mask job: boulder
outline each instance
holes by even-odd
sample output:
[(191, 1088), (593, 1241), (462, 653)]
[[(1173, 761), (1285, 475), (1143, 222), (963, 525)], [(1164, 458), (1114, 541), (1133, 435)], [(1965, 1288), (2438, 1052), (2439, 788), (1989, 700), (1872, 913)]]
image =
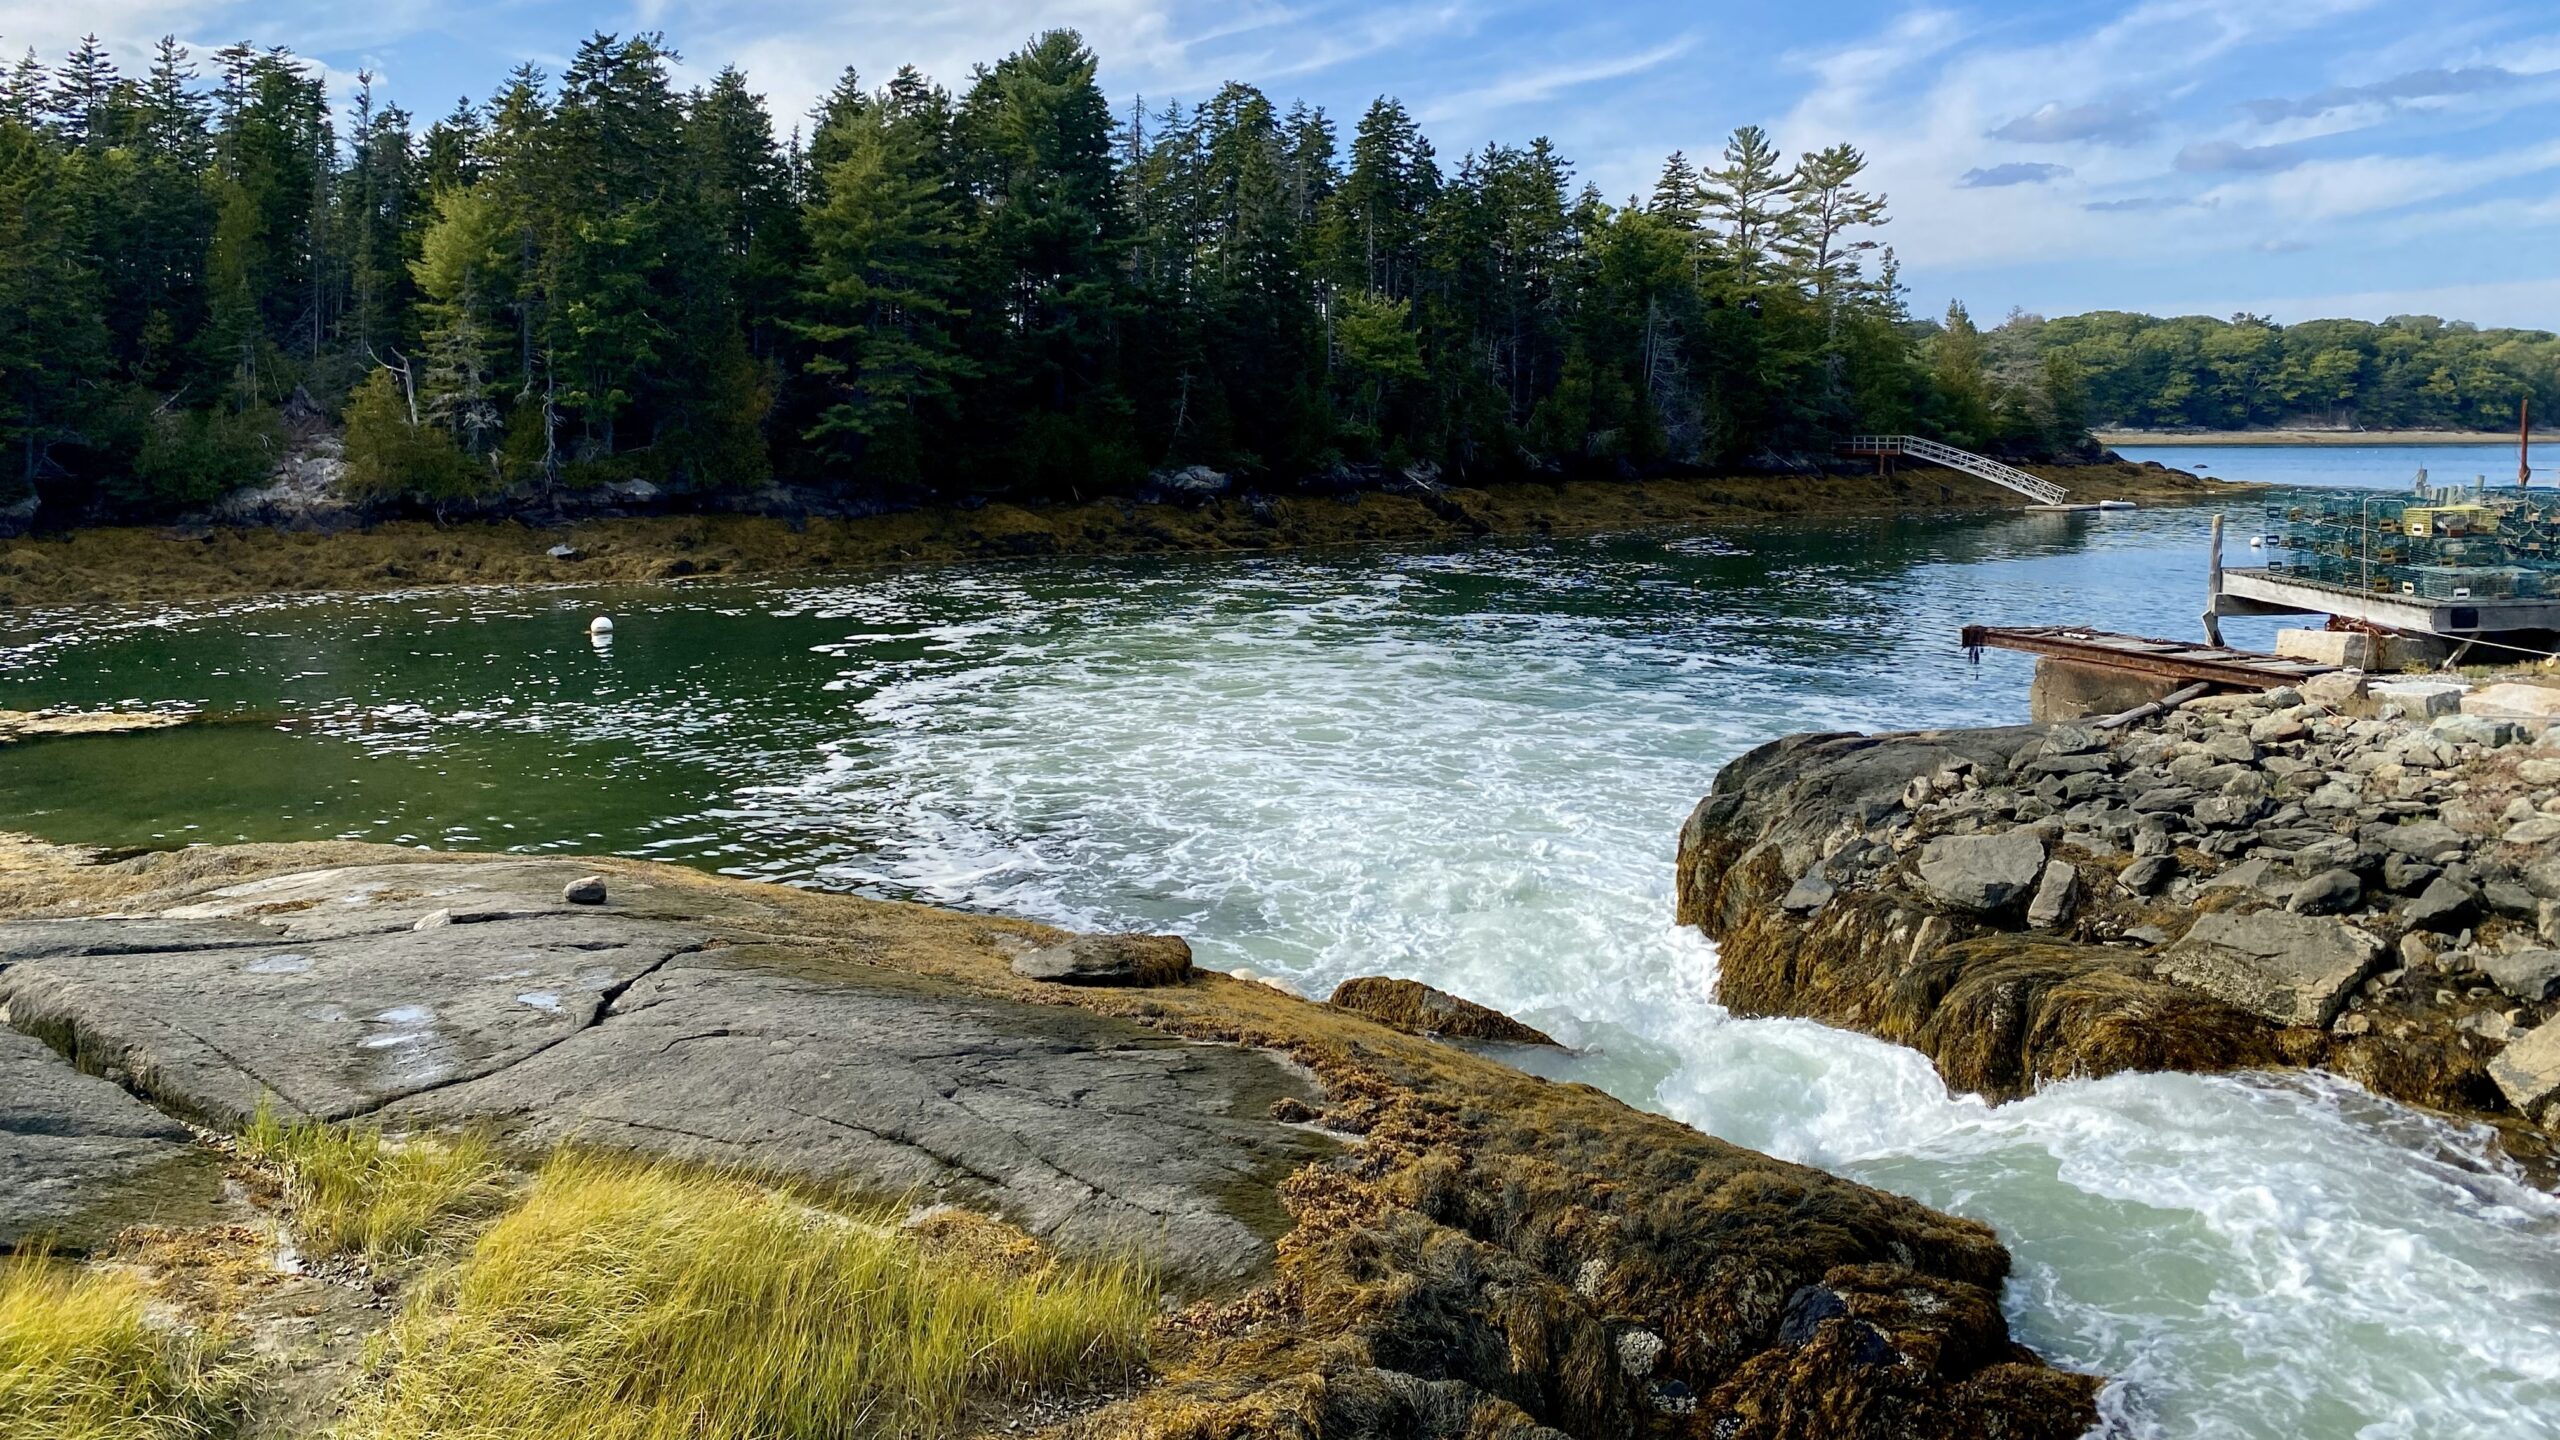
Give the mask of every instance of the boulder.
[(1167, 497), (1185, 499), (1205, 499), (1224, 492), (1231, 482), (1229, 475), (1204, 465), (1193, 465), (1154, 471), (1148, 477), (1149, 486)]
[(2032, 927), (2049, 929), (2067, 922), (2076, 909), (2079, 892), (2077, 868), (2059, 859), (2047, 862), (2027, 913), (2028, 922)]
[(2531, 758), (2520, 762), (2517, 768), (2517, 777), (2525, 784), (2537, 786), (2560, 786), (2560, 759)]
[(1025, 978), (1061, 984), (1112, 986), (1152, 986), (1181, 983), (1192, 971), (1192, 954), (1187, 942), (1178, 936), (1137, 934), (1078, 935), (1015, 957), (1011, 969)]
[(2450, 857), (2458, 857), (2465, 844), (2464, 837), (2440, 820), (2422, 819), (2410, 823), (2385, 827), (2374, 837), (2386, 850), (2420, 861), (2439, 862)]
[(607, 900), (607, 884), (602, 875), (587, 875), (572, 880), (563, 887), (562, 896), (569, 903), (579, 905), (601, 905)]
[(2309, 877), (2296, 888), (2288, 902), (2288, 908), (2296, 913), (2315, 916), (2341, 914), (2355, 909), (2363, 899), (2362, 883), (2352, 870), (2332, 868)]
[(2560, 994), (2560, 950), (2536, 948), (2506, 953), (2483, 954), (2475, 963), (2476, 968), (2489, 977), (2502, 992), (2518, 1000), (2540, 1002)]
[(2502, 842), (2517, 845), (2544, 845), (2560, 839), (2560, 816), (2538, 816), (2509, 826), (2501, 835)]
[(2155, 973), (2280, 1024), (2326, 1027), (2352, 992), (2378, 965), (2385, 951), (2378, 938), (2333, 917), (2261, 911), (2248, 913), (2216, 912), (2200, 916), (2186, 936), (2163, 952)]
[(1836, 896), (1836, 886), (1827, 878), (1821, 865), (1816, 865), (1799, 878), (1781, 900), (1781, 909), (1791, 914), (1809, 916), (1817, 914)]
[(2347, 713), (2360, 713), (2366, 708), (2368, 683), (2365, 675), (2357, 670), (2340, 670), (2312, 677), (2299, 686), (2306, 703), (2331, 711)]
[(2041, 881), (2046, 861), (2045, 845), (2038, 837), (2023, 830), (1989, 835), (1943, 836), (1928, 842), (1922, 849), (1918, 868), (1921, 887), (1934, 898), (1954, 908), (1978, 914), (1997, 914), (2017, 904)]
[(1558, 1044), (1547, 1034), (1488, 1007), (1416, 981), (1383, 977), (1361, 977), (1345, 981), (1333, 991), (1328, 1003), (1407, 1033), (1440, 1038), (1477, 1040), (1516, 1044), (1554, 1046)]
[(2440, 875), (2429, 883), (2424, 891), (2402, 911), (2401, 919), (2409, 928), (2447, 933), (2458, 930), (2477, 913), (2480, 896), (2472, 887), (2447, 875)]
[(2489, 1075), (2507, 1101), (2528, 1118), (2541, 1119), (2543, 1108), (2560, 1099), (2560, 1019), (2549, 1020), (2510, 1043), (2488, 1063)]
[(2138, 857), (2118, 873), (2118, 884), (2126, 893), (2136, 896), (2150, 896), (2161, 890), (2177, 872), (2178, 864), (2175, 855), (2166, 853)]

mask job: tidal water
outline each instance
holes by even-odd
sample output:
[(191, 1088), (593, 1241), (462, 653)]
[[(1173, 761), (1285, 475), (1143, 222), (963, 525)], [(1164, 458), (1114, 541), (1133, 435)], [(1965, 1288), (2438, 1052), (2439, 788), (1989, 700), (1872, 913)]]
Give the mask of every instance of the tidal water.
[[(1961, 623), (2074, 621), (2177, 637), (2197, 634), (2207, 510), (2179, 508), (2093, 515), (1852, 522), (1272, 556), (989, 565), (686, 588), (516, 591), (19, 615), (0, 621), (0, 705), (188, 703), (234, 721), (127, 737), (0, 748), (0, 827), (114, 846), (343, 836), (424, 846), (625, 852), (794, 883), (1022, 913), (1078, 926), (1180, 930), (1212, 967), (1249, 966), (1317, 996), (1353, 974), (1412, 975), (1522, 1015), (1581, 1050), (1540, 1064), (1747, 1145), (1823, 1166), (1995, 1224), (2018, 1258), (2006, 1303), (2019, 1336), (2058, 1362), (2119, 1376), (2106, 1401), (2120, 1431), (2145, 1437), (2519, 1437), (2560, 1434), (2560, 1202), (2495, 1162), (2484, 1138), (2320, 1078), (2131, 1076), (2059, 1085), (2005, 1107), (1950, 1093), (1914, 1052), (1804, 1021), (1737, 1020), (1713, 1003), (1714, 948), (1671, 924), (1674, 834), (1724, 761), (1788, 731), (2021, 721), (2030, 662), (1957, 648)], [(608, 649), (584, 635), (596, 612), (618, 622)], [(2264, 622), (2233, 623), (2235, 643), (2266, 642)]]
[[(2404, 491), (2412, 489), (2422, 472), (2428, 486), (2513, 485), (2519, 462), (2512, 439), (2494, 443), (2454, 443), (2282, 446), (2116, 446), (2128, 460), (2158, 462), (2218, 479), (2279, 485)], [(2546, 485), (2560, 459), (2560, 450), (2538, 458), (2535, 469)]]

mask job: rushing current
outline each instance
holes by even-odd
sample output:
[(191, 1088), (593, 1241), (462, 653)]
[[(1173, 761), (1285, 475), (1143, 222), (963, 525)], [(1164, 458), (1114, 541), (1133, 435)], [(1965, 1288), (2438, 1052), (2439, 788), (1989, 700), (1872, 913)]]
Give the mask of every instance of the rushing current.
[[(1315, 995), (1356, 974), (1412, 975), (1522, 1015), (1578, 1048), (1536, 1063), (1755, 1148), (1816, 1164), (1996, 1225), (2018, 1259), (2006, 1303), (2019, 1337), (2059, 1363), (2119, 1376), (2104, 1402), (2120, 1431), (2146, 1437), (2520, 1437), (2560, 1433), (2560, 1202), (2495, 1161), (2484, 1137), (2317, 1077), (2126, 1076), (2058, 1085), (2006, 1107), (1950, 1093), (1916, 1053), (1804, 1021), (1735, 1019), (1714, 1004), (1714, 948), (1671, 924), (1674, 833), (1725, 760), (1785, 732), (2022, 720), (2029, 668), (2018, 656), (1966, 657), (1954, 641), (1960, 623), (2080, 621), (2158, 634), (2195, 633), (2206, 512), (2188, 507), (2101, 515), (1849, 522), (1274, 556), (991, 565), (666, 589), (512, 591), (17, 616), (0, 633), (0, 704), (183, 702), (237, 722), (0, 750), (0, 827), (113, 846), (340, 836), (433, 846), (618, 851), (797, 883), (1192, 936), (1206, 965), (1251, 968)], [(595, 612), (618, 621), (607, 648), (584, 634)], [(2256, 499), (2231, 503), (2236, 538), (2255, 525)]]

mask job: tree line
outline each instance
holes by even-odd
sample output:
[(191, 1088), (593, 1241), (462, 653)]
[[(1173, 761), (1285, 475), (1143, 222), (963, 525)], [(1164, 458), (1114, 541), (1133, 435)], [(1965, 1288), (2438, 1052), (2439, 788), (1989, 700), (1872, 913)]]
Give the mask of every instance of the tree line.
[(2067, 365), (2012, 374), (1958, 307), (1940, 324), (1908, 316), (1861, 155), (1846, 143), (1789, 160), (1747, 126), (1706, 166), (1672, 155), (1650, 195), (1610, 204), (1544, 139), (1443, 159), (1396, 100), (1369, 105), (1344, 147), (1328, 114), (1231, 83), (1197, 105), (1111, 105), (1079, 37), (1056, 30), (944, 89), (909, 67), (875, 88), (849, 70), (811, 116), (784, 134), (738, 70), (680, 89), (662, 36), (592, 35), (556, 79), (529, 65), (424, 126), (363, 79), (339, 110), (315, 69), (284, 50), (232, 45), (200, 66), (170, 39), (132, 76), (92, 39), (51, 67), (30, 54), (0, 85), (0, 435), (18, 491), (77, 514), (173, 512), (263, 478), (298, 428), (342, 427), (349, 489), (387, 502), (502, 504), (637, 478), (680, 493), (749, 490), (775, 479), (873, 501), (1108, 494), (1165, 467), (1205, 465), (1266, 486), (1336, 483), (1425, 464), (1468, 479), (1733, 465), (1822, 453), (1846, 431), (1918, 429), (1979, 447), (2045, 451), (2083, 440)]
[(2560, 417), (2560, 336), (2546, 331), (2484, 328), (2424, 315), (2393, 316), (2378, 323), (2333, 318), (2279, 326), (2262, 316), (2160, 318), (2120, 312), (2096, 312), (2052, 319), (2017, 315), (1991, 333), (1994, 369), (2056, 368), (2065, 386), (2082, 396), (2084, 421), (2097, 427), (2238, 429), (2300, 424), (2388, 429), (2514, 429), (2525, 396), (2544, 417)]

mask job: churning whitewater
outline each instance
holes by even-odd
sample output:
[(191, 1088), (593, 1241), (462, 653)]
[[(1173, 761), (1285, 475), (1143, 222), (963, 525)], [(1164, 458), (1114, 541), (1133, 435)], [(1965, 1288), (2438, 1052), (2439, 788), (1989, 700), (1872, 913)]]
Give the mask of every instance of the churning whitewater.
[[(2127, 1076), (2061, 1085), (2006, 1107), (1950, 1094), (1917, 1053), (1800, 1020), (1736, 1020), (1713, 1003), (1714, 949), (1670, 924), (1674, 833), (1724, 761), (1788, 731), (1995, 723), (2023, 718), (2026, 667), (1956, 651), (1960, 622), (2067, 617), (2150, 634), (2191, 630), (2199, 516), (2163, 513), (1991, 524), (1853, 524), (1700, 537), (1492, 543), (1442, 551), (978, 568), (681, 591), (493, 594), (179, 612), (124, 631), (20, 636), (11, 662), (45, 699), (168, 693), (194, 673), (224, 674), (200, 700), (283, 705), (310, 719), (304, 733), (198, 731), (132, 738), (184, 766), (304, 764), (316, 792), (182, 836), (153, 826), (204, 797), (147, 795), (123, 775), (38, 773), (0, 756), (0, 796), (29, 829), (73, 830), (124, 809), (130, 832), (67, 839), (363, 837), (485, 847), (616, 849), (770, 878), (1026, 914), (1076, 926), (1182, 931), (1208, 966), (1250, 969), (1317, 996), (1354, 974), (1409, 975), (1505, 1009), (1580, 1048), (1572, 1058), (1519, 1057), (1749, 1146), (1819, 1165), (1994, 1224), (2018, 1257), (2007, 1303), (2019, 1337), (2059, 1363), (2118, 1376), (2105, 1401), (2115, 1425), (2140, 1437), (2532, 1437), (2560, 1427), (2560, 1202), (2493, 1161), (2483, 1138), (2318, 1077)], [(599, 607), (618, 617), (617, 644), (594, 651), (580, 628)]]

